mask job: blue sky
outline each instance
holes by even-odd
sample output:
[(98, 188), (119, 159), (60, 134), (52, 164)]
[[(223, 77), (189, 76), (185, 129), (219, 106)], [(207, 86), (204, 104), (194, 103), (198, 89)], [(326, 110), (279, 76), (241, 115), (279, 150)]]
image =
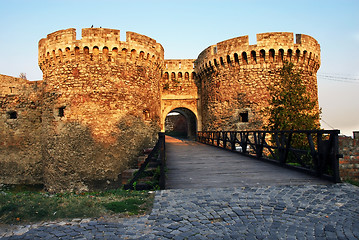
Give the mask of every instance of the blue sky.
[(70, 0), (49, 0), (45, 1), (29, 0), (0, 0), (0, 74), (17, 76), (22, 72), (27, 74), (28, 79), (33, 80), (42, 79), (42, 74), (37, 64), (37, 50), (38, 41), (50, 33), (61, 29), (76, 28), (80, 39), (80, 30), (91, 26), (116, 29), (120, 29), (123, 41), (127, 30), (146, 35), (161, 43), (165, 50), (165, 58), (181, 59), (196, 58), (200, 52), (209, 46), (221, 41), (238, 36), (249, 35), (250, 43), (256, 44), (256, 33), (273, 32), (288, 32), (308, 34), (317, 39), (321, 46), (321, 67), (318, 73), (319, 101), (322, 111), (322, 127), (326, 129), (340, 129), (345, 135), (352, 135), (352, 130), (359, 130), (359, 0), (303, 0), (299, 1), (229, 0), (195, 0), (169, 1), (155, 0), (139, 1), (135, 0), (123, 1), (104, 0), (100, 1)]

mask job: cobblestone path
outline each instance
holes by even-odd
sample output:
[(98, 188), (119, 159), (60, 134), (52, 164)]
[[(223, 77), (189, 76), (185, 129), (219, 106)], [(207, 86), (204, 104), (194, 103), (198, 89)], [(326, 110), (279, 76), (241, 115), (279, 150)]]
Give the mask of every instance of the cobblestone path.
[(5, 239), (359, 239), (359, 188), (348, 184), (331, 184), (329, 185), (311, 185), (223, 188), (195, 189), (177, 189), (160, 191), (156, 192), (154, 207), (150, 215), (134, 218), (125, 218), (110, 222), (106, 221), (85, 219), (68, 222), (38, 224), (27, 226), (21, 226), (11, 230), (1, 229), (0, 238)]

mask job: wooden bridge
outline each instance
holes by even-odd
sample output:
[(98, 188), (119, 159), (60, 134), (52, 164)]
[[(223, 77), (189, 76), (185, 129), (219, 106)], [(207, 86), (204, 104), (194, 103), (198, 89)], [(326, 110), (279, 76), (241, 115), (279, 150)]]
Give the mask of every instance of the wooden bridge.
[[(162, 133), (159, 134), (159, 139), (155, 147), (134, 177), (125, 187), (131, 189), (150, 161), (156, 161), (160, 166), (161, 172), (159, 182), (160, 189), (171, 188), (197, 188), (255, 186), (292, 185), (315, 184), (326, 184), (330, 182), (340, 182), (339, 168), (338, 138), (339, 130), (305, 130), (301, 131), (244, 131), (198, 132), (197, 141), (182, 140), (167, 136)], [(165, 178), (165, 165), (168, 171)]]
[(224, 150), (193, 141), (181, 140), (172, 137), (166, 136), (166, 152), (168, 173), (167, 171), (166, 189), (173, 189), (205, 188), (228, 187), (262, 186), (285, 185), (320, 184), (327, 184), (330, 182), (301, 172), (284, 168), (273, 164), (252, 158), (233, 152)]

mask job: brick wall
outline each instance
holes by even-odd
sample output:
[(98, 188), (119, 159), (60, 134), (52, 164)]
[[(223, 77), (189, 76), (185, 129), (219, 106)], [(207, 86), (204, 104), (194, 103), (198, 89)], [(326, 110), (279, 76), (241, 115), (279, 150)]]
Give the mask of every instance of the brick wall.
[(342, 180), (349, 180), (347, 179), (359, 181), (359, 139), (354, 139), (350, 137), (342, 136), (340, 137), (339, 138), (339, 151), (343, 156), (343, 157), (339, 162), (340, 176)]

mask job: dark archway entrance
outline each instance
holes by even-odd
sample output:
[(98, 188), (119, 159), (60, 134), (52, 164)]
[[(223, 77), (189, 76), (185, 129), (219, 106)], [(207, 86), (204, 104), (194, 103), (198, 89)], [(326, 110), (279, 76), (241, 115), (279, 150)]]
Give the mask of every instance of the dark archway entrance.
[(167, 115), (165, 121), (165, 133), (172, 136), (177, 137), (192, 138), (192, 139), (196, 138), (197, 128), (197, 119), (194, 113), (190, 110), (186, 108), (177, 108), (173, 110), (168, 114)]

